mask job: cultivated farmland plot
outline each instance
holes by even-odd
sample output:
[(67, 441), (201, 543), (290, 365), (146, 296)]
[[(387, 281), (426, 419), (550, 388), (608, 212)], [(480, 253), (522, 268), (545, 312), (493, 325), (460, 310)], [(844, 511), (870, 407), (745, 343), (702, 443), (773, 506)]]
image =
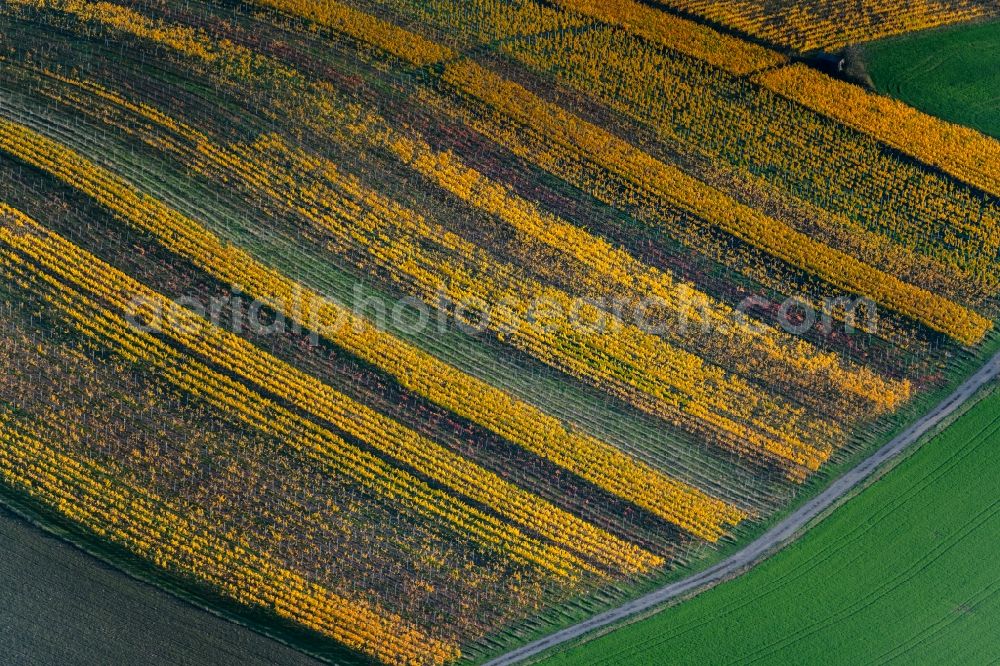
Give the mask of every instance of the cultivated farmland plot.
[(7, 0), (0, 8), (0, 289), (5, 304), (0, 359), (0, 469), (4, 496), (150, 567), (180, 590), (252, 614), (255, 624), (329, 659), (396, 664), (475, 662), (720, 558), (913, 418), (995, 351), (1000, 277), (1000, 143), (814, 70), (794, 54), (988, 14), (977, 2), (885, 2), (845, 19), (848, 3), (745, 3), (489, 0), (185, 0)]

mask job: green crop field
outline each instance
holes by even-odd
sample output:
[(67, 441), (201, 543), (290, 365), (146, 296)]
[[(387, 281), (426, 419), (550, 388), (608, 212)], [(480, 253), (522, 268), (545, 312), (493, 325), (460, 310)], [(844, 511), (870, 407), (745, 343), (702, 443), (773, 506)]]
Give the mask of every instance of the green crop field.
[(1000, 137), (1000, 22), (952, 27), (889, 39), (866, 46), (865, 53), (868, 71), (878, 90), (933, 115), (975, 128), (995, 137)]
[(995, 619), (1000, 616), (1000, 563), (995, 556), (1000, 520), (1000, 394), (994, 391), (946, 430), (795, 543), (747, 575), (713, 589), (692, 600), (547, 660), (545, 666), (572, 664), (755, 663), (985, 663), (1000, 651)]

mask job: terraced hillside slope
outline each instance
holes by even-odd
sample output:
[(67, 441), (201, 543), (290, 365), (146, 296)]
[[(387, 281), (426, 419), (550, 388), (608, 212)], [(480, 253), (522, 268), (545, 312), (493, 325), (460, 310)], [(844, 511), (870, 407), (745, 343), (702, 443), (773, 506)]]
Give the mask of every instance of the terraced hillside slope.
[(165, 1), (9, 0), (0, 7), (0, 267), (5, 332), (0, 338), (0, 472), (4, 494), (79, 529), (195, 591), (285, 627), (358, 663), (435, 664), (477, 660), (709, 561), (757, 531), (862, 451), (888, 438), (995, 349), (1000, 241), (1000, 143), (807, 69), (784, 54), (646, 4), (477, 0)]

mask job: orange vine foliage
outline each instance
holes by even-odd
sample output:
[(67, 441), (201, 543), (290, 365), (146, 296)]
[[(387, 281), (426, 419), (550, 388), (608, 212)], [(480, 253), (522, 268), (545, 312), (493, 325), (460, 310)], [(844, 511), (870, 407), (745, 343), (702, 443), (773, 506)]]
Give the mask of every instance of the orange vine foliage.
[(668, 5), (709, 19), (771, 42), (803, 51), (834, 50), (853, 43), (871, 41), (879, 38), (997, 15), (996, 4), (974, 0), (665, 0)]
[(416, 66), (424, 66), (453, 58), (457, 55), (450, 49), (397, 26), (333, 0), (254, 0), (258, 3), (308, 19), (392, 54)]
[(100, 343), (129, 362), (152, 366), (162, 377), (179, 388), (234, 416), (256, 430), (276, 438), (337, 474), (352, 480), (415, 518), (439, 524), (460, 539), (468, 539), (488, 551), (503, 555), (520, 564), (539, 568), (553, 576), (574, 580), (584, 571), (596, 572), (592, 566), (559, 547), (539, 541), (442, 491), (433, 489), (415, 477), (348, 443), (338, 435), (284, 408), (237, 382), (184, 355), (147, 333), (140, 333), (125, 318), (110, 311), (47, 273), (32, 270), (16, 252), (4, 251), (0, 253), (0, 264), (12, 278), (25, 288), (47, 291), (45, 298), (76, 330)]
[(460, 658), (458, 646), (432, 638), (400, 617), (364, 601), (348, 599), (331, 592), (217, 534), (205, 520), (145, 490), (114, 482), (115, 474), (90, 460), (81, 460), (58, 451), (48, 439), (9, 413), (0, 412), (0, 477), (5, 483), (54, 509), (67, 518), (161, 567), (203, 581), (239, 603), (271, 609), (277, 614), (315, 630), (384, 663), (401, 666), (423, 666), (448, 664)]
[[(27, 89), (87, 117), (79, 127), (48, 126), (18, 97), (0, 117), (0, 151), (15, 160), (17, 185), (53, 178), (94, 201), (117, 247), (150, 246), (188, 261), (153, 277), (169, 289), (178, 276), (227, 283), (336, 347), (327, 351), (365, 383), (357, 400), (321, 379), (323, 358), (292, 349), (297, 337), (277, 341), (299, 367), (201, 318), (75, 244), (0, 202), (0, 273), (72, 330), (71, 340), (111, 356), (113, 366), (156, 377), (156, 387), (205, 410), (351, 492), (385, 505), (406, 530), (440, 539), (441, 550), (395, 544), (405, 566), (458, 579), (454, 561), (514, 572), (518, 599), (522, 572), (537, 596), (661, 568), (666, 559), (588, 521), (590, 492), (622, 499), (702, 540), (716, 542), (753, 513), (709, 493), (772, 510), (780, 493), (752, 464), (687, 448), (717, 443), (802, 480), (850, 438), (855, 424), (897, 408), (911, 397), (910, 381), (942, 359), (883, 346), (925, 327), (969, 346), (980, 342), (994, 325), (971, 308), (989, 308), (996, 290), (974, 302), (955, 283), (995, 284), (1000, 235), (994, 201), (898, 154), (900, 150), (996, 197), (1000, 188), (997, 142), (810, 71), (778, 52), (680, 17), (677, 7), (782, 45), (808, 50), (870, 35), (984, 15), (971, 0), (721, 0), (430, 0), (249, 0), (259, 9), (231, 20), (210, 3), (163, 20), (108, 0), (8, 0), (0, 11), (19, 34), (38, 34), (15, 23), (23, 17), (83, 38), (154, 49), (155, 72), (133, 86), (98, 68), (103, 85), (35, 67), (37, 49), (9, 45), (11, 69), (43, 72)], [(266, 607), (386, 664), (429, 666), (461, 658), (451, 629), (418, 622), (392, 604), (404, 595), (435, 586), (419, 575), (396, 581), (400, 594), (323, 587), (248, 538), (209, 523), (202, 512), (124, 478), (41, 430), (66, 410), (31, 420), (0, 405), (0, 479), (167, 570), (197, 577), (239, 602)], [(438, 358), (255, 258), (202, 225), (201, 204), (223, 219), (240, 198), (254, 219), (278, 218), (282, 242), (301, 229), (314, 254), (443, 308), (471, 325), (488, 312), (487, 331), (502, 343), (685, 431), (676, 442), (642, 423), (634, 430), (647, 463)], [(857, 293), (900, 315), (880, 340), (828, 338), (829, 348), (745, 320), (729, 304), (745, 293), (743, 278), (778, 293)], [(535, 472), (493, 471), (456, 451), (478, 443), (472, 423), (573, 475), (586, 513), (575, 515), (534, 493)], [(175, 117), (129, 95), (164, 79), (192, 75), (216, 90), (223, 111), (188, 96)], [(185, 168), (184, 178), (149, 187), (198, 211), (186, 216), (117, 174), (161, 160)], [(106, 170), (58, 141), (102, 150), (90, 123), (139, 151)], [(509, 187), (491, 172), (508, 173), (509, 152), (565, 182)], [(430, 435), (390, 418), (385, 394), (434, 402), (430, 416), (411, 414)], [(566, 193), (565, 183), (618, 210), (602, 212), (596, 233), (570, 219), (593, 202)], [(639, 304), (650, 295), (661, 300), (649, 312), (608, 322), (607, 302)], [(205, 204), (188, 199), (177, 183), (227, 188), (225, 200)], [(613, 226), (619, 212), (651, 228), (626, 241)], [(624, 121), (640, 139), (585, 121), (592, 116)], [(229, 134), (218, 125), (244, 109), (258, 115)], [(357, 49), (364, 66), (342, 72), (343, 44)], [(521, 82), (525, 88), (473, 60), (485, 53)], [(398, 179), (420, 187), (413, 198), (390, 195)], [(330, 41), (338, 43), (334, 57), (309, 60)], [(387, 544), (380, 521), (372, 520), (371, 542)], [(433, 116), (436, 108), (466, 125), (450, 127)], [(555, 83), (552, 104), (531, 91)], [(663, 472), (675, 465), (702, 488)], [(129, 314), (151, 322), (149, 332), (132, 327)], [(663, 545), (641, 524), (637, 538)], [(555, 395), (531, 386), (529, 401)], [(491, 579), (470, 573), (470, 590)], [(371, 101), (391, 89), (392, 105)], [(577, 410), (569, 421), (597, 423)], [(668, 235), (694, 253), (675, 252)], [(919, 333), (913, 346), (938, 344)], [(558, 405), (577, 408), (575, 393)], [(45, 394), (34, 408), (50, 411)]]
[[(636, 262), (633, 258), (565, 222), (544, 216), (527, 201), (521, 200), (476, 172), (461, 166), (452, 155), (434, 153), (427, 145), (392, 130), (378, 116), (370, 115), (350, 127), (371, 145), (388, 147), (404, 161), (453, 192), (506, 221), (535, 239), (581, 260), (598, 272), (593, 277), (583, 271), (573, 280), (584, 280), (598, 291), (616, 283), (636, 296), (649, 292), (663, 298), (665, 309), (690, 309), (687, 318), (699, 320), (724, 337), (740, 335), (729, 344), (737, 351), (736, 363), (770, 360), (752, 368), (748, 365), (744, 376), (760, 379), (762, 370), (770, 381), (801, 381), (800, 390), (811, 391), (828, 377), (837, 387), (822, 400), (838, 402), (847, 392), (865, 396), (876, 410), (891, 409), (908, 395), (908, 383), (886, 382), (866, 369), (844, 371), (835, 355), (817, 355), (808, 344), (772, 331), (754, 331), (738, 325), (734, 313), (700, 293)], [(402, 248), (381, 247), (390, 237), (396, 245), (416, 234), (427, 235), (429, 225), (373, 193), (360, 191), (357, 184), (344, 179), (332, 165), (303, 155), (295, 155), (275, 137), (266, 137), (234, 153), (212, 146), (205, 137), (152, 109), (133, 106), (113, 93), (83, 82), (81, 87), (189, 140), (198, 150), (146, 136), (151, 145), (169, 149), (227, 185), (243, 182), (258, 200), (263, 193), (270, 202), (285, 201), (288, 212), (303, 216), (321, 229), (334, 232), (354, 249), (346, 255), (353, 261), (358, 252), (368, 254), (405, 280), (420, 279), (425, 283), (423, 296), (437, 305), (436, 275), (407, 268), (435, 244), (462, 255), (463, 260), (448, 260), (450, 292), (462, 284), (481, 288), (489, 282), (456, 278), (455, 269), (466, 260), (478, 271), (494, 262), (459, 239), (439, 229), (419, 243)], [(727, 446), (757, 456), (762, 450), (779, 458), (778, 463), (794, 462), (813, 470), (828, 456), (830, 433), (820, 434), (821, 452), (810, 451), (784, 433), (812, 430), (813, 423), (803, 429), (799, 415), (756, 416), (746, 410), (754, 404), (767, 405), (754, 395), (741, 398), (729, 397), (708, 408), (737, 414), (739, 420), (790, 444), (780, 446), (735, 422), (723, 420), (697, 403), (688, 403), (683, 428), (693, 428), (692, 415), (709, 423), (723, 435)], [(676, 412), (616, 384), (603, 385), (614, 378), (596, 375), (581, 365), (566, 368), (590, 381), (595, 376), (603, 387), (651, 413), (675, 420)], [(99, 111), (72, 93), (57, 98), (132, 133), (138, 125), (108, 113), (108, 106)], [(348, 225), (325, 213), (343, 196), (326, 185), (308, 184), (318, 171), (357, 201), (336, 204)], [(381, 212), (380, 232), (365, 239), (357, 234), (374, 223), (357, 217), (358, 206)], [(547, 342), (525, 348), (547, 361), (565, 354)], [(512, 292), (498, 283), (476, 298), (500, 297), (509, 305)], [(675, 362), (656, 362), (653, 367), (698, 369), (685, 356)], [(718, 378), (703, 382), (719, 389), (739, 390), (739, 382)], [(625, 338), (613, 333), (620, 351), (643, 334), (627, 331)], [(706, 349), (678, 332), (677, 339), (704, 357)], [(595, 343), (574, 344), (571, 349), (608, 347), (605, 335)], [(773, 363), (790, 364), (787, 372), (775, 378)], [(520, 340), (529, 326), (519, 325), (510, 339)], [(428, 267), (439, 272), (442, 263), (428, 256)], [(492, 268), (489, 275), (505, 275), (510, 270)], [(647, 351), (636, 356), (658, 358), (663, 355)], [(636, 376), (660, 376), (664, 373), (643, 371)], [(742, 352), (754, 348), (764, 355)], [(852, 407), (843, 406), (854, 419)], [(778, 431), (771, 424), (785, 424)], [(521, 288), (532, 281), (519, 281)]]
[(588, 159), (630, 181), (637, 187), (659, 193), (680, 207), (714, 224), (722, 230), (846, 291), (868, 297), (877, 303), (911, 318), (966, 345), (978, 344), (992, 328), (992, 322), (975, 312), (871, 267), (844, 253), (823, 244), (757, 211), (734, 201), (726, 195), (658, 160), (605, 130), (575, 116), (471, 61), (463, 61), (446, 66), (444, 79), (462, 93), (481, 101), (499, 113), (548, 138), (553, 146), (548, 153), (530, 153), (518, 148), (518, 129), (507, 129), (499, 123), (471, 119), (477, 129), (546, 169), (572, 180), (572, 172), (562, 164)]
[[(754, 178), (761, 185), (793, 197), (804, 197), (841, 220), (831, 229), (840, 239), (836, 246), (850, 254), (856, 245), (868, 245), (884, 256), (866, 262), (892, 275), (913, 275), (913, 269), (930, 278), (919, 285), (936, 294), (944, 282), (951, 282), (978, 303), (995, 293), (1000, 276), (995, 258), (998, 239), (980, 230), (998, 226), (997, 210), (979, 195), (936, 172), (894, 157), (872, 134), (861, 133), (753, 83), (676, 54), (667, 53), (617, 29), (547, 35), (538, 39), (504, 43), (503, 49), (533, 69), (550, 75), (653, 130), (658, 140), (717, 163), (717, 168), (738, 170), (737, 179)], [(698, 249), (729, 265), (740, 262), (732, 251), (706, 237)], [(656, 219), (661, 205), (650, 202), (646, 214)], [(685, 234), (697, 243), (699, 234)], [(822, 232), (816, 240), (831, 238)], [(913, 267), (909, 271), (898, 259)]]
[(645, 507), (698, 536), (713, 541), (724, 535), (726, 525), (734, 525), (746, 517), (745, 513), (693, 487), (670, 478), (595, 438), (570, 431), (554, 418), (496, 388), (458, 370), (380, 330), (363, 318), (262, 265), (238, 248), (223, 245), (217, 236), (151, 197), (135, 192), (126, 182), (96, 166), (72, 151), (14, 123), (0, 121), (0, 148), (44, 170), (94, 198), (120, 216), (125, 223), (153, 234), (167, 249), (190, 259), (208, 273), (229, 284), (240, 284), (245, 292), (267, 303), (286, 316), (398, 378), (401, 384), (459, 415), (469, 418), (511, 441), (603, 486), (610, 491)]
[[(899, 101), (869, 92), (858, 86), (836, 79), (802, 63), (759, 74), (755, 79), (765, 86), (805, 106), (869, 134), (888, 144), (995, 196), (1000, 198), (1000, 141), (971, 129), (935, 118)], [(986, 236), (993, 244), (994, 254), (1000, 247), (1000, 229), (992, 227), (965, 230), (969, 233)]]
[[(221, 182), (244, 182), (254, 194), (263, 193), (285, 211), (300, 216), (330, 237), (326, 247), (367, 270), (378, 270), (433, 306), (443, 297), (448, 304), (478, 312), (490, 302), (487, 327), (508, 342), (544, 362), (622, 398), (638, 408), (714, 439), (743, 453), (765, 455), (816, 470), (842, 435), (840, 429), (777, 397), (769, 395), (694, 355), (613, 317), (593, 305), (527, 277), (517, 276), (515, 267), (495, 260), (486, 250), (370, 190), (329, 162), (289, 148), (279, 137), (266, 136), (225, 156), (216, 152), (215, 167), (228, 169)], [(478, 318), (474, 313), (467, 322), (473, 326)]]
[(204, 358), (272, 394), (281, 395), (306, 412), (358, 438), (392, 458), (407, 464), (430, 478), (565, 547), (613, 569), (627, 573), (638, 573), (664, 564), (662, 559), (624, 542), (504, 480), (434, 442), (338, 392), (323, 383), (181, 307), (61, 237), (42, 228), (0, 203), (0, 214), (6, 213), (16, 221), (12, 233), (0, 227), (0, 237), (63, 281), (86, 290), (125, 313), (141, 317), (150, 327)]
[(380, 5), (404, 18), (407, 25), (420, 26), (421, 30), (436, 30), (435, 39), (444, 40), (460, 49), (516, 37), (579, 27), (593, 22), (589, 17), (574, 16), (555, 7), (532, 0), (383, 0)]
[(787, 60), (784, 56), (774, 51), (722, 33), (690, 20), (683, 19), (634, 0), (555, 0), (558, 4), (568, 10), (590, 16), (608, 24), (624, 27), (631, 32), (648, 40), (699, 59), (737, 74), (745, 74), (780, 64)]
[[(738, 369), (740, 376), (756, 378), (809, 396), (818, 387), (826, 404), (845, 398), (856, 396), (865, 400), (865, 410), (872, 409), (878, 413), (893, 409), (909, 397), (909, 383), (885, 380), (866, 368), (845, 367), (838, 355), (818, 351), (811, 344), (770, 327), (742, 325), (736, 311), (688, 284), (675, 281), (671, 275), (645, 265), (626, 252), (568, 222), (540, 211), (536, 206), (464, 163), (452, 153), (437, 153), (423, 140), (392, 129), (380, 116), (370, 114), (346, 127), (370, 146), (385, 148), (431, 181), (483, 211), (496, 216), (522, 234), (525, 249), (537, 244), (561, 252), (570, 264), (581, 263), (585, 269), (572, 268), (571, 282), (585, 284), (590, 293), (607, 296), (610, 300), (642, 303), (644, 297), (653, 296), (661, 301), (648, 313), (666, 329), (663, 336), (708, 359)], [(49, 77), (80, 88), (186, 139), (192, 146), (166, 140), (162, 134), (149, 135), (138, 130), (138, 124), (112, 118), (106, 107), (99, 109), (73, 93), (53, 98), (107, 122), (195, 164), (211, 161), (196, 168), (210, 173), (222, 167), (258, 191), (275, 187), (256, 173), (271, 163), (258, 153), (242, 162), (212, 146), (204, 135), (145, 105), (136, 105), (96, 85), (46, 72)], [(300, 188), (290, 178), (288, 186), (271, 192), (275, 201)], [(695, 339), (698, 331), (708, 331), (707, 339)], [(695, 331), (677, 324), (682, 321), (693, 324)], [(831, 390), (821, 390), (828, 383)]]
[(86, 0), (10, 0), (11, 6), (27, 6), (43, 9), (50, 9), (71, 14), (82, 23), (102, 24), (129, 31), (137, 36), (163, 44), (171, 48), (197, 56), (209, 62), (213, 61), (217, 55), (205, 47), (205, 38), (196, 31), (180, 26), (163, 25), (128, 8), (108, 2), (90, 2)]
[[(372, 132), (405, 162), (443, 188), (482, 210), (500, 218), (529, 238), (571, 257), (591, 270), (574, 272), (572, 279), (583, 284), (594, 294), (630, 298), (652, 295), (662, 300), (662, 307), (673, 317), (710, 330), (712, 335), (725, 340), (699, 344), (700, 352), (710, 354), (713, 343), (723, 345), (729, 353), (719, 352), (720, 356), (740, 369), (742, 375), (768, 379), (776, 383), (802, 381), (801, 391), (819, 381), (828, 381), (840, 392), (859, 395), (872, 402), (877, 411), (893, 410), (909, 397), (909, 384), (886, 380), (863, 368), (846, 368), (836, 355), (820, 352), (811, 345), (765, 325), (750, 327), (739, 325), (737, 315), (732, 309), (689, 284), (677, 282), (672, 275), (644, 264), (627, 252), (567, 221), (541, 211), (537, 206), (465, 164), (455, 154), (434, 152), (425, 142), (389, 132)], [(685, 335), (669, 330), (665, 335), (681, 343), (686, 342)]]

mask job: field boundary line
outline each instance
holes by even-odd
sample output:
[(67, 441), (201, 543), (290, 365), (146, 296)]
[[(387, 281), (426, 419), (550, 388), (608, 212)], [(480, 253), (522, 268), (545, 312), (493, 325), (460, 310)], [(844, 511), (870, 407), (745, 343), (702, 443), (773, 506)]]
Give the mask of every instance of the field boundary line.
[(797, 538), (807, 526), (883, 470), (886, 463), (896, 460), (923, 440), (925, 436), (957, 412), (984, 387), (1000, 375), (1000, 352), (998, 352), (953, 392), (884, 446), (836, 479), (822, 492), (806, 502), (751, 543), (716, 565), (683, 579), (668, 584), (633, 600), (515, 649), (487, 662), (482, 666), (514, 666), (596, 631), (634, 619), (680, 597), (694, 596), (717, 584), (733, 578), (758, 564)]

